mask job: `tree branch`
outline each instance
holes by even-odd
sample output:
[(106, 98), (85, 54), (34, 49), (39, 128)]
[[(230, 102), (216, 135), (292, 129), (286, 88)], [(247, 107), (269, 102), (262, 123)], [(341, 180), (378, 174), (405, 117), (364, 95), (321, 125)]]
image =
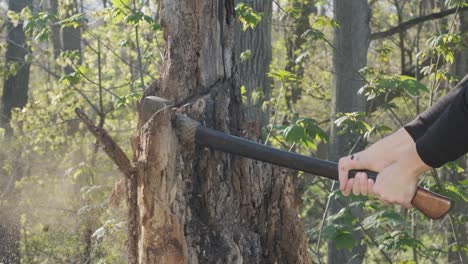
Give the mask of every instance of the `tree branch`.
[(460, 11), (468, 10), (468, 6), (463, 7), (457, 7), (439, 12), (419, 17), (412, 19), (392, 28), (381, 32), (372, 33), (369, 40), (374, 40), (384, 38), (392, 35), (398, 33), (405, 31), (410, 28), (417, 25), (425, 22), (430, 20), (439, 19)]
[(90, 132), (100, 141), (104, 148), (104, 150), (111, 160), (116, 164), (119, 169), (126, 177), (130, 179), (134, 170), (134, 168), (126, 155), (123, 151), (111, 137), (105, 129), (97, 127), (89, 118), (80, 108), (76, 108), (75, 112), (77, 115), (85, 124)]
[(127, 243), (128, 257), (128, 264), (136, 264), (138, 261), (138, 214), (137, 207), (138, 209), (137, 194), (137, 169), (132, 164), (124, 152), (110, 136), (106, 130), (101, 127), (97, 127), (81, 109), (77, 108), (76, 107), (75, 112), (80, 119), (85, 123), (88, 129), (104, 147), (104, 150), (109, 157), (118, 167), (120, 171), (124, 174), (127, 184), (127, 195), (128, 217), (128, 239)]

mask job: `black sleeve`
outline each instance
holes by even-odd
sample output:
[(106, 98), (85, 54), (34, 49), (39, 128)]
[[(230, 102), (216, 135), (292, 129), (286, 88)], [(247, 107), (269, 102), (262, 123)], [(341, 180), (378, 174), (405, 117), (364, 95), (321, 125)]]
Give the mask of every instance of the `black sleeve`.
[(467, 85), (468, 81), (468, 73), (452, 90), (435, 104), (421, 114), (415, 119), (404, 127), (409, 134), (413, 139), (416, 142), (419, 138), (425, 134), (428, 129), (441, 115), (448, 106), (453, 102), (455, 98), (463, 87)]
[[(468, 80), (465, 76), (464, 80), (458, 88), (458, 92), (452, 97), (451, 102), (447, 103), (444, 108), (435, 111), (442, 112), (438, 118), (427, 128), (427, 131), (416, 140), (416, 149), (421, 159), (428, 165), (434, 168), (442, 166), (445, 163), (454, 160), (468, 152)], [(433, 120), (433, 116), (429, 115), (429, 120)], [(425, 112), (430, 111), (432, 108)]]

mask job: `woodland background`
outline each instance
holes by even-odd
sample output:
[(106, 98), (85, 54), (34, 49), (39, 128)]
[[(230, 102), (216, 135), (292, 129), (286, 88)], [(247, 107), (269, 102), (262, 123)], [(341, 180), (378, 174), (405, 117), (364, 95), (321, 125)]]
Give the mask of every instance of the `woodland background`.
[[(87, 130), (74, 113), (76, 107), (82, 108), (99, 127), (106, 129), (127, 154), (131, 156), (130, 138), (137, 129), (137, 107), (145, 88), (160, 77), (160, 69), (165, 57), (164, 25), (160, 25), (159, 0), (8, 0), (0, 0), (0, 73), (2, 84), (0, 143), (0, 263), (127, 263), (127, 217), (121, 173), (102, 151), (102, 146)], [(270, 117), (260, 129), (262, 143), (308, 155), (335, 160), (345, 153), (356, 151), (398, 129), (440, 98), (468, 72), (468, 2), (453, 0), (421, 0), (417, 1), (375, 0), (364, 1), (362, 9), (345, 9), (340, 1), (308, 0), (273, 0), (268, 10), (258, 10), (254, 1), (235, 1), (236, 18), (232, 22), (252, 33), (259, 24), (266, 23), (271, 26), (271, 58), (261, 57), (269, 66), (270, 87), (235, 86), (244, 105), (255, 106)], [(452, 198), (457, 203), (448, 217), (432, 222), (416, 211), (383, 205), (366, 197), (342, 198), (332, 181), (289, 171), (290, 177), (297, 177), (297, 207), (307, 238), (308, 252), (313, 262), (322, 263), (468, 263), (467, 201), (468, 197), (467, 158), (463, 157), (421, 177), (421, 185)], [(247, 49), (235, 54), (240, 64), (256, 58), (256, 50)], [(355, 28), (349, 36), (335, 36), (336, 31), (348, 27)], [(348, 57), (348, 51), (361, 56)], [(356, 254), (362, 256), (351, 261)]]

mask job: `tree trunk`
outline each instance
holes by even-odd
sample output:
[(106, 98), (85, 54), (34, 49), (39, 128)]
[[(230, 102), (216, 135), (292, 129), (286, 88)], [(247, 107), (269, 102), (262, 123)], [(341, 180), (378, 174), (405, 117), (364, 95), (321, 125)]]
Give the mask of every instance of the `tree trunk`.
[(459, 17), (460, 22), (460, 26), (459, 30), (462, 37), (462, 43), (464, 43), (464, 47), (456, 53), (454, 65), (455, 71), (456, 76), (460, 79), (464, 77), (468, 72), (468, 46), (467, 48), (468, 42), (468, 11), (461, 11)]
[[(11, 113), (12, 109), (17, 107), (21, 108), (25, 106), (27, 102), (28, 96), (29, 72), (30, 64), (24, 60), (28, 50), (26, 43), (26, 37), (23, 28), (23, 24), (18, 24), (15, 28), (12, 23), (8, 23), (7, 49), (6, 54), (6, 69), (11, 69), (16, 68), (17, 70), (10, 74), (5, 78), (3, 90), (2, 103), (2, 108), (1, 125), (8, 128), (8, 124), (11, 118)], [(31, 0), (9, 0), (9, 10), (20, 13), (23, 8), (27, 7), (31, 8)]]
[(317, 13), (317, 9), (315, 6), (315, 0), (308, 0), (304, 1), (300, 0), (294, 0), (292, 3), (292, 8), (301, 10), (300, 14), (297, 18), (293, 16), (293, 29), (287, 28), (288, 36), (286, 40), (287, 60), (286, 70), (296, 74), (298, 81), (285, 84), (287, 89), (286, 97), (286, 102), (289, 110), (293, 111), (297, 101), (301, 99), (303, 87), (302, 86), (302, 81), (304, 74), (304, 69), (303, 62), (295, 63), (299, 55), (306, 51), (306, 38), (302, 37), (302, 36), (306, 30), (310, 29), (309, 16), (313, 13)]
[[(366, 66), (367, 58), (367, 51), (369, 42), (370, 30), (369, 26), (370, 10), (366, 0), (357, 0), (353, 1), (341, 0), (334, 0), (334, 15), (340, 27), (335, 29), (335, 37), (334, 42), (336, 48), (333, 53), (334, 75), (335, 86), (333, 99), (334, 111), (332, 118), (333, 122), (336, 118), (336, 114), (343, 112), (354, 112), (366, 110), (366, 101), (364, 97), (357, 94), (358, 90), (365, 84), (357, 71)], [(352, 250), (344, 249), (338, 250), (334, 241), (330, 241), (328, 245), (328, 263), (332, 264), (337, 263), (362, 263), (365, 252), (365, 246), (361, 244), (362, 234), (356, 231), (353, 235), (358, 244)], [(354, 145), (359, 139), (359, 135), (347, 134), (338, 134), (338, 129), (334, 124), (331, 129), (330, 145), (330, 158), (335, 161), (351, 152), (355, 152), (361, 149), (363, 144)], [(330, 206), (330, 214), (336, 214), (341, 208), (344, 201), (332, 200)], [(359, 210), (355, 209), (350, 209), (355, 216), (360, 214)]]
[[(11, 118), (11, 113), (12, 109), (17, 107), (21, 108), (26, 105), (28, 98), (29, 70), (30, 64), (25, 61), (25, 55), (29, 52), (26, 43), (26, 37), (21, 23), (14, 27), (12, 23), (8, 23), (7, 47), (6, 56), (6, 69), (17, 69), (6, 76), (4, 83), (2, 101), (2, 114), (0, 118), (0, 125), (6, 128), (8, 135), (12, 133), (9, 123)], [(14, 187), (16, 181), (22, 176), (21, 166), (17, 166), (8, 177), (4, 174), (6, 179), (1, 179), (7, 183), (7, 189), (2, 188), (2, 198), (0, 208), (0, 263), (20, 263), (20, 235), (19, 216), (16, 210), (16, 195)], [(9, 10), (20, 13), (23, 8), (32, 6), (31, 0), (9, 0)]]
[[(81, 64), (81, 60), (82, 54), (81, 44), (82, 36), (80, 27), (64, 27), (61, 32), (62, 34), (61, 43), (62, 51), (78, 51), (79, 57), (79, 61), (76, 63)], [(65, 11), (65, 17), (67, 18), (79, 13), (78, 12), (78, 0), (70, 0), (65, 3), (63, 7)], [(66, 75), (74, 72), (73, 67), (67, 65), (64, 70)]]
[[(310, 263), (311, 259), (307, 252), (307, 240), (301, 223), (297, 216), (297, 204), (295, 194), (296, 179), (273, 166), (223, 153), (207, 148), (182, 145), (177, 139), (171, 120), (173, 116), (172, 108), (166, 108), (145, 122), (141, 117), (137, 141), (138, 206), (139, 238), (138, 249), (139, 263)], [(268, 95), (270, 82), (266, 77), (271, 57), (271, 38), (270, 31), (272, 6), (271, 1), (248, 1), (256, 11), (263, 13), (263, 21), (253, 30), (242, 31), (233, 17), (234, 2), (226, 0), (202, 0), (184, 1), (162, 0), (160, 4), (161, 22), (165, 30), (166, 46), (165, 59), (161, 72), (161, 79), (146, 90), (146, 95), (156, 95), (174, 101), (179, 112), (185, 113), (209, 127), (254, 140), (259, 140), (262, 125), (268, 118), (260, 109), (261, 104), (248, 101), (243, 104), (239, 86), (244, 85), (247, 89), (247, 98), (254, 89), (261, 89)], [(250, 48), (253, 54), (247, 61), (240, 63), (240, 52)]]
[(50, 13), (51, 13), (57, 16), (57, 19), (53, 21), (53, 23), (51, 26), (51, 37), (53, 49), (54, 59), (56, 59), (59, 57), (62, 50), (61, 43), (60, 30), (60, 26), (57, 22), (59, 21), (58, 16), (59, 18), (58, 5), (58, 0), (50, 0), (49, 3), (50, 9)]

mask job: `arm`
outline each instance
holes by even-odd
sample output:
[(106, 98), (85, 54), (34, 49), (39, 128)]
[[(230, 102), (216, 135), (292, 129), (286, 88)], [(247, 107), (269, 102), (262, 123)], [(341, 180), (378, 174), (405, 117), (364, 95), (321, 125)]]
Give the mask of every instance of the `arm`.
[[(372, 188), (373, 182), (363, 175), (359, 175), (354, 179), (348, 180), (347, 175), (349, 170), (354, 169), (367, 169), (379, 172), (389, 165), (395, 163), (401, 157), (410, 153), (419, 155), (418, 160), (422, 160), (428, 165), (438, 165), (433, 162), (440, 163), (446, 161), (437, 157), (437, 148), (450, 151), (451, 146), (457, 145), (461, 141), (455, 137), (459, 142), (453, 143), (448, 147), (439, 138), (441, 132), (435, 132), (441, 130), (449, 122), (447, 118), (438, 119), (449, 114), (443, 111), (448, 107), (460, 109), (460, 106), (456, 107), (451, 105), (456, 101), (460, 101), (458, 94), (468, 85), (468, 74), (453, 89), (436, 104), (427, 110), (406, 126), (395, 133), (377, 142), (367, 149), (354, 155), (358, 159), (351, 159), (351, 156), (341, 158), (339, 164), (340, 188), (345, 196), (349, 195), (351, 191), (356, 195), (362, 194), (367, 195)], [(444, 157), (450, 157), (447, 161), (463, 152), (463, 146), (458, 152), (451, 155), (444, 154)], [(467, 120), (468, 117), (451, 117), (451, 120), (455, 119), (460, 121)], [(424, 136), (429, 127), (431, 131), (427, 136)], [(451, 121), (453, 127), (458, 126), (455, 121)], [(452, 112), (463, 112), (463, 110), (457, 110), (453, 109)], [(454, 133), (459, 129), (457, 128), (450, 132)], [(430, 143), (435, 140), (438, 142), (434, 144)], [(414, 161), (417, 157), (412, 157)]]
[(427, 129), (426, 133), (416, 140), (416, 150), (422, 161), (431, 167), (440, 167), (445, 163), (454, 160), (468, 152), (468, 78), (464, 77), (465, 82), (461, 83), (459, 90), (450, 105), (446, 107), (440, 117)]
[[(407, 148), (396, 161), (381, 171), (378, 176), (375, 184), (370, 180), (366, 183), (367, 178), (365, 174), (361, 174), (356, 176), (358, 182), (349, 188), (356, 194), (371, 194), (378, 197), (382, 202), (387, 203), (399, 204), (406, 207), (410, 207), (417, 185), (417, 179), (419, 175), (432, 167), (438, 167), (447, 162), (455, 159), (468, 152), (468, 82), (465, 76), (465, 81), (458, 85), (457, 93), (451, 96), (451, 101), (445, 105), (445, 109), (441, 109), (437, 119), (433, 121), (431, 125), (426, 128), (425, 132), (414, 137), (416, 142), (412, 147)], [(430, 113), (432, 108), (425, 112)]]
[(444, 111), (455, 99), (455, 98), (462, 89), (468, 82), (468, 73), (452, 90), (431, 107), (426, 110), (410, 123), (404, 126), (405, 129), (415, 142), (424, 135), (428, 128), (441, 116)]

